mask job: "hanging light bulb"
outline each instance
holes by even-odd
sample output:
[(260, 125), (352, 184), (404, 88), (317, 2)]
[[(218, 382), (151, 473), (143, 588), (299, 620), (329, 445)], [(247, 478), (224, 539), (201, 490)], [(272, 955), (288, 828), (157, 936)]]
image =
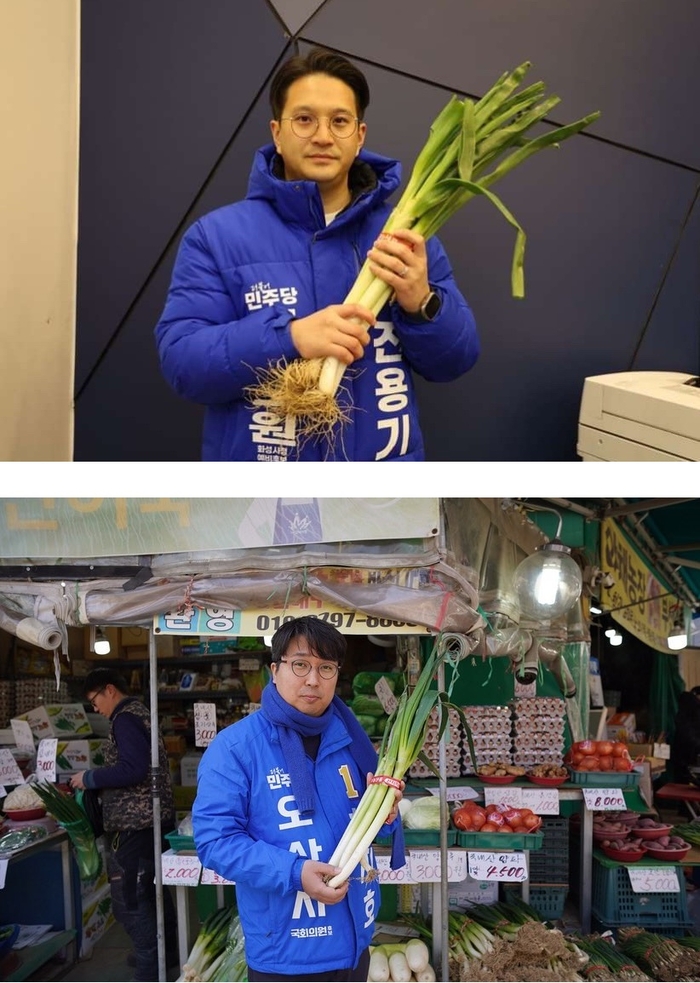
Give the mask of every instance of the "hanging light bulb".
[(608, 628), (604, 633), (606, 637), (611, 638), (619, 633), (617, 631), (615, 628)]
[(548, 622), (561, 616), (573, 606), (580, 596), (582, 588), (582, 576), (580, 568), (571, 555), (571, 549), (555, 538), (524, 559), (516, 569), (513, 582), (519, 601), (521, 613), (527, 617), (539, 622)]
[(688, 636), (683, 615), (679, 612), (676, 616), (672, 627), (667, 638), (667, 644), (669, 649), (676, 651), (681, 650), (688, 645)]
[(601, 615), (603, 612), (597, 601), (592, 600), (589, 609), (591, 615)]
[(615, 632), (613, 635), (609, 636), (609, 643), (613, 646), (617, 646), (621, 645), (623, 640), (623, 636), (619, 633)]
[(91, 629), (91, 649), (98, 655), (108, 655), (111, 650), (111, 646), (109, 640), (106, 636), (101, 628), (95, 628), (94, 625)]

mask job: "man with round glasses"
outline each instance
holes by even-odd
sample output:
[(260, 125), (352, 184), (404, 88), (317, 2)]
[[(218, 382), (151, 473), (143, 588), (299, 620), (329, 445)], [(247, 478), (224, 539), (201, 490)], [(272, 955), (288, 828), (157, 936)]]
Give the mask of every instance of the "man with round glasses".
[[(480, 351), (473, 314), (456, 285), (447, 256), (436, 236), (428, 241), (408, 228), (380, 238), (401, 178), (400, 163), (364, 149), (369, 88), (364, 74), (343, 56), (316, 47), (283, 63), (270, 86), (272, 143), (256, 152), (246, 198), (201, 217), (185, 234), (176, 259), (170, 290), (156, 333), (161, 369), (178, 394), (206, 406), (202, 453), (205, 460), (294, 461), (348, 460), (424, 460), (413, 373), (433, 382), (451, 382), (472, 367)], [(337, 399), (347, 416), (332, 438), (300, 436), (294, 418), (280, 419), (251, 401), (247, 394), (268, 367), (298, 359), (335, 357), (347, 367)], [(391, 287), (393, 300), (376, 316), (366, 306), (343, 303), (367, 257), (373, 273)]]
[[(236, 883), (237, 903), (245, 941), (249, 980), (357, 981), (367, 979), (369, 947), (380, 902), (377, 881), (363, 879), (360, 864), (345, 884), (333, 889), (325, 882), (339, 869), (327, 864), (366, 788), (368, 774), (376, 770), (377, 756), (371, 742), (347, 706), (335, 694), (338, 673), (346, 654), (346, 639), (332, 625), (310, 616), (289, 620), (278, 629), (271, 641), (271, 680), (262, 692), (261, 709), (221, 731), (208, 747), (199, 766), (197, 793), (192, 814), (195, 843), (202, 864)], [(382, 832), (401, 835), (397, 799)], [(392, 862), (403, 865), (402, 846), (399, 842)]]

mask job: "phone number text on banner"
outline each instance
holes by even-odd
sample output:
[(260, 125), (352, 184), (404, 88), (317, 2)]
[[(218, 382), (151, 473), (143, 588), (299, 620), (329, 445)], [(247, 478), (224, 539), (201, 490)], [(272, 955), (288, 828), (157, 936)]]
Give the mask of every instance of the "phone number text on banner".
[(253, 636), (273, 634), (282, 624), (303, 615), (313, 616), (331, 624), (339, 630), (349, 634), (416, 633), (428, 632), (427, 628), (413, 623), (379, 617), (354, 610), (347, 610), (320, 602), (313, 601), (302, 604), (289, 604), (282, 612), (279, 608), (239, 610), (210, 607), (205, 609), (191, 607), (155, 616), (153, 626), (156, 634), (201, 635), (226, 637)]

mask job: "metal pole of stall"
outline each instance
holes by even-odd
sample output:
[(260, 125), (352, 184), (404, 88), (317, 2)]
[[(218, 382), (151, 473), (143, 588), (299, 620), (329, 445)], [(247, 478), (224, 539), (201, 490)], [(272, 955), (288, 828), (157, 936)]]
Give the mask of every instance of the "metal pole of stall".
[[(447, 790), (446, 737), (450, 732), (449, 724), (440, 738), (438, 753), (439, 773), (440, 822), (440, 848), (441, 868), (440, 891), (440, 949), (442, 973), (441, 980), (449, 980), (449, 954), (448, 891), (448, 849), (447, 836), (449, 821), (449, 814), (447, 800)], [(444, 662), (438, 667), (437, 684), (439, 692), (445, 692), (445, 677)]]
[(161, 820), (159, 731), (156, 642), (152, 626), (149, 631), (149, 684), (151, 727), (151, 788), (152, 796), (155, 875), (158, 966), (158, 981), (166, 981), (166, 974), (162, 865), (162, 827)]

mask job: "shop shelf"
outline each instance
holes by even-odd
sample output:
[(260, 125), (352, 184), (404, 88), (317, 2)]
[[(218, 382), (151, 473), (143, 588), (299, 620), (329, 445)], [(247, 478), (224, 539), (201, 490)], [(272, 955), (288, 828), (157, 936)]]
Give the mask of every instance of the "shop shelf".
[[(404, 829), (404, 841), (406, 846), (415, 846), (440, 847), (440, 830), (426, 830)], [(447, 842), (448, 846), (454, 846), (457, 840), (457, 830), (447, 830)], [(377, 837), (376, 844), (380, 846), (390, 846), (392, 841), (391, 837)]]
[(494, 851), (537, 850), (541, 848), (543, 841), (543, 833), (539, 831), (530, 834), (481, 832), (465, 832), (459, 831), (457, 835), (457, 844), (468, 849)]
[(639, 772), (597, 772), (571, 771), (570, 781), (574, 785), (581, 787), (622, 788), (639, 786), (641, 776)]
[[(554, 886), (539, 886), (530, 884), (529, 891), (529, 904), (543, 919), (551, 921), (562, 918), (564, 914), (565, 904), (569, 890), (568, 885)], [(505, 887), (504, 892), (506, 901), (511, 901), (522, 896), (521, 888)]]
[(607, 927), (618, 927), (622, 925), (636, 924), (642, 927), (663, 926), (685, 926), (689, 920), (686, 893), (682, 882), (680, 892), (641, 893), (633, 891), (626, 865), (606, 866), (594, 857), (592, 883), (592, 915)]

